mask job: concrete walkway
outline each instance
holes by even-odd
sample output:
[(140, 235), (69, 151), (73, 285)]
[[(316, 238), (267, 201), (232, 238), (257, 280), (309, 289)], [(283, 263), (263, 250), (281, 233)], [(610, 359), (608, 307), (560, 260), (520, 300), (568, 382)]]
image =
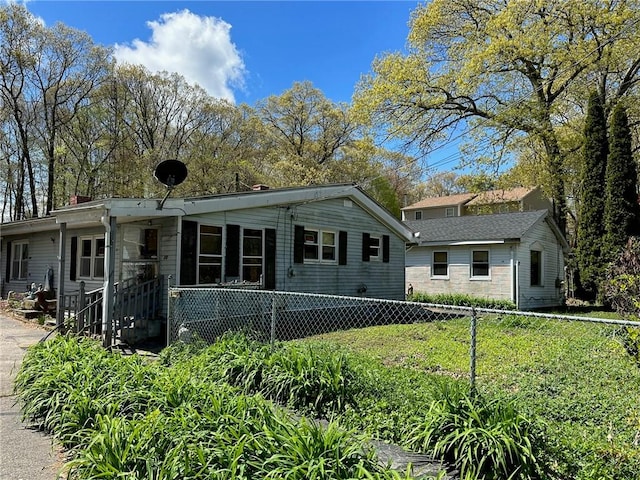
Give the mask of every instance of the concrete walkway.
[(22, 423), (20, 411), (13, 393), (13, 380), (27, 348), (36, 343), (48, 332), (35, 324), (12, 318), (0, 311), (0, 480), (56, 480), (63, 464), (63, 458), (59, 450), (53, 443), (50, 437)]

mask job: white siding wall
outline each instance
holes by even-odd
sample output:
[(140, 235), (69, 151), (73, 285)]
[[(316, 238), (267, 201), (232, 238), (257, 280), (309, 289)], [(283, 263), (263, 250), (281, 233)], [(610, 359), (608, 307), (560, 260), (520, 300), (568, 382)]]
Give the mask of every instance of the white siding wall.
[[(462, 293), (494, 299), (513, 300), (512, 295), (511, 254), (517, 263), (519, 287), (518, 292), (518, 307), (524, 310), (562, 305), (563, 293), (556, 283), (564, 278), (564, 257), (562, 248), (546, 221), (542, 220), (531, 229), (522, 243), (515, 245), (490, 245), (491, 281), (471, 280), (470, 273), (471, 249), (483, 250), (484, 246), (428, 247), (412, 247), (407, 253), (406, 276), (407, 287), (411, 283), (415, 292), (424, 292), (432, 294), (443, 293)], [(435, 251), (449, 251), (449, 279), (431, 278), (432, 251)], [(543, 278), (541, 286), (532, 286), (530, 253), (532, 249), (542, 251), (543, 261)]]
[[(556, 279), (563, 280), (564, 276), (564, 258), (562, 250), (549, 226), (545, 221), (542, 220), (532, 228), (527, 237), (519, 246), (517, 256), (519, 263), (520, 290), (519, 295), (519, 305), (521, 309), (528, 309), (557, 306), (562, 303), (562, 290), (556, 286)], [(543, 257), (543, 278), (541, 286), (531, 286), (531, 270), (530, 253), (532, 249), (541, 250)]]
[[(415, 292), (423, 292), (431, 294), (454, 293), (462, 293), (490, 299), (507, 300), (512, 300), (511, 247), (507, 245), (481, 245), (477, 246), (423, 247), (412, 247), (407, 253), (406, 283), (412, 285)], [(473, 250), (489, 250), (490, 274), (488, 279), (471, 279), (471, 255)], [(448, 251), (449, 275), (448, 279), (440, 278), (432, 278), (431, 273), (432, 256), (434, 251)]]

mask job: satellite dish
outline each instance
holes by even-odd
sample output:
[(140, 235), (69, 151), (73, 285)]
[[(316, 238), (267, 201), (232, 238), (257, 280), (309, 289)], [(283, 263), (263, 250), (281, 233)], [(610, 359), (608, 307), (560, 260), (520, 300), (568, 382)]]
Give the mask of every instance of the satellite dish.
[(184, 163), (175, 159), (171, 159), (163, 161), (157, 165), (154, 171), (154, 177), (163, 184), (170, 189), (182, 183), (186, 179), (188, 172)]
[(158, 204), (157, 209), (161, 210), (164, 204), (174, 187), (182, 183), (186, 179), (188, 172), (184, 163), (175, 159), (171, 159), (163, 161), (157, 165), (154, 171), (154, 177), (167, 187), (167, 192), (164, 198)]

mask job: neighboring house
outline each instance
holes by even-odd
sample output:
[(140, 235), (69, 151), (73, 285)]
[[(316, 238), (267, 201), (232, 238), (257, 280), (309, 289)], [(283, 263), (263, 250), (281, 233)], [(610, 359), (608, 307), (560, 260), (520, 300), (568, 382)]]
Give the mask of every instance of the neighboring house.
[[(105, 299), (111, 299), (114, 284), (129, 285), (144, 282), (159, 276), (170, 278), (173, 285), (215, 286), (225, 284), (250, 285), (265, 289), (396, 299), (404, 299), (405, 245), (413, 239), (411, 230), (356, 186), (346, 184), (282, 189), (266, 189), (196, 198), (170, 199), (163, 203), (153, 199), (110, 199), (91, 201), (59, 208), (46, 217), (0, 225), (2, 293), (4, 299), (9, 291), (24, 292), (30, 283), (42, 283), (47, 271), (53, 269), (59, 310), (64, 296), (77, 291), (82, 280), (87, 290), (103, 289)], [(115, 307), (104, 302), (103, 312), (105, 319)]]
[(538, 210), (547, 209), (551, 211), (553, 204), (544, 196), (539, 188), (530, 188), (520, 187), (507, 190), (495, 190), (478, 193), (471, 193), (427, 198), (402, 209), (402, 221), (409, 221), (468, 215), (476, 215)]
[(533, 211), (486, 215), (454, 217), (404, 222), (416, 232), (416, 243), (408, 249), (406, 257), (406, 275), (407, 287), (412, 286), (415, 292), (424, 292), (432, 294), (447, 293), (458, 293), (493, 299), (513, 301), (519, 309), (530, 309), (562, 305), (563, 300), (564, 256), (570, 246), (554, 222), (548, 210)]

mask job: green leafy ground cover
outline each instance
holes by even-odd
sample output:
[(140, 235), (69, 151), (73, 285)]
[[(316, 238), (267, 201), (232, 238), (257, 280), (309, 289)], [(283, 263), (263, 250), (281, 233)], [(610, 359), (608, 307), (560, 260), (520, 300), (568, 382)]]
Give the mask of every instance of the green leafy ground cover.
[[(150, 363), (138, 357), (124, 357), (106, 352), (94, 342), (60, 338), (29, 350), (15, 384), (25, 417), (55, 436), (72, 452), (69, 479), (111, 478), (152, 479), (187, 478), (334, 478), (410, 478), (379, 466), (366, 440), (371, 437), (396, 443), (412, 451), (433, 453), (454, 464), (464, 478), (635, 479), (640, 468), (638, 402), (640, 389), (640, 372), (611, 332), (590, 324), (553, 322), (509, 316), (480, 319), (478, 335), (478, 395), (472, 395), (468, 388), (469, 319), (419, 324), (377, 327), (334, 333), (312, 339), (269, 346), (253, 342), (242, 336), (228, 336), (212, 346), (177, 344), (163, 351), (160, 362)], [(293, 420), (290, 413), (331, 420), (327, 430), (313, 422)]]
[[(640, 479), (640, 371), (627, 353), (619, 340), (617, 327), (602, 326), (597, 324), (508, 316), (479, 318), (477, 341), (477, 388), (488, 398), (507, 398), (513, 401), (519, 412), (531, 419), (542, 429), (545, 462), (554, 470), (559, 478), (600, 479)], [(384, 365), (410, 369), (418, 374), (436, 374), (457, 379), (467, 379), (469, 374), (469, 318), (444, 322), (376, 327), (361, 331), (354, 330), (323, 335), (321, 340), (345, 346), (352, 351), (374, 355)]]
[[(69, 450), (71, 459), (67, 466), (69, 479), (300, 479), (398, 479), (406, 477), (378, 465), (373, 452), (361, 436), (330, 423), (326, 429), (307, 419), (293, 420), (287, 412), (262, 396), (245, 393), (253, 390), (257, 382), (266, 384), (267, 395), (276, 398), (295, 398), (294, 402), (311, 408), (316, 402), (306, 393), (322, 394), (316, 387), (323, 387), (322, 372), (310, 383), (302, 384), (295, 393), (291, 393), (260, 377), (266, 355), (264, 349), (241, 340), (224, 342), (195, 356), (192, 349), (167, 351), (163, 362), (149, 363), (137, 356), (127, 357), (107, 352), (93, 341), (59, 337), (29, 349), (16, 379), (16, 390), (19, 395), (25, 417), (54, 436)], [(300, 373), (305, 376), (306, 366), (301, 364)], [(296, 356), (294, 363), (306, 361)]]

